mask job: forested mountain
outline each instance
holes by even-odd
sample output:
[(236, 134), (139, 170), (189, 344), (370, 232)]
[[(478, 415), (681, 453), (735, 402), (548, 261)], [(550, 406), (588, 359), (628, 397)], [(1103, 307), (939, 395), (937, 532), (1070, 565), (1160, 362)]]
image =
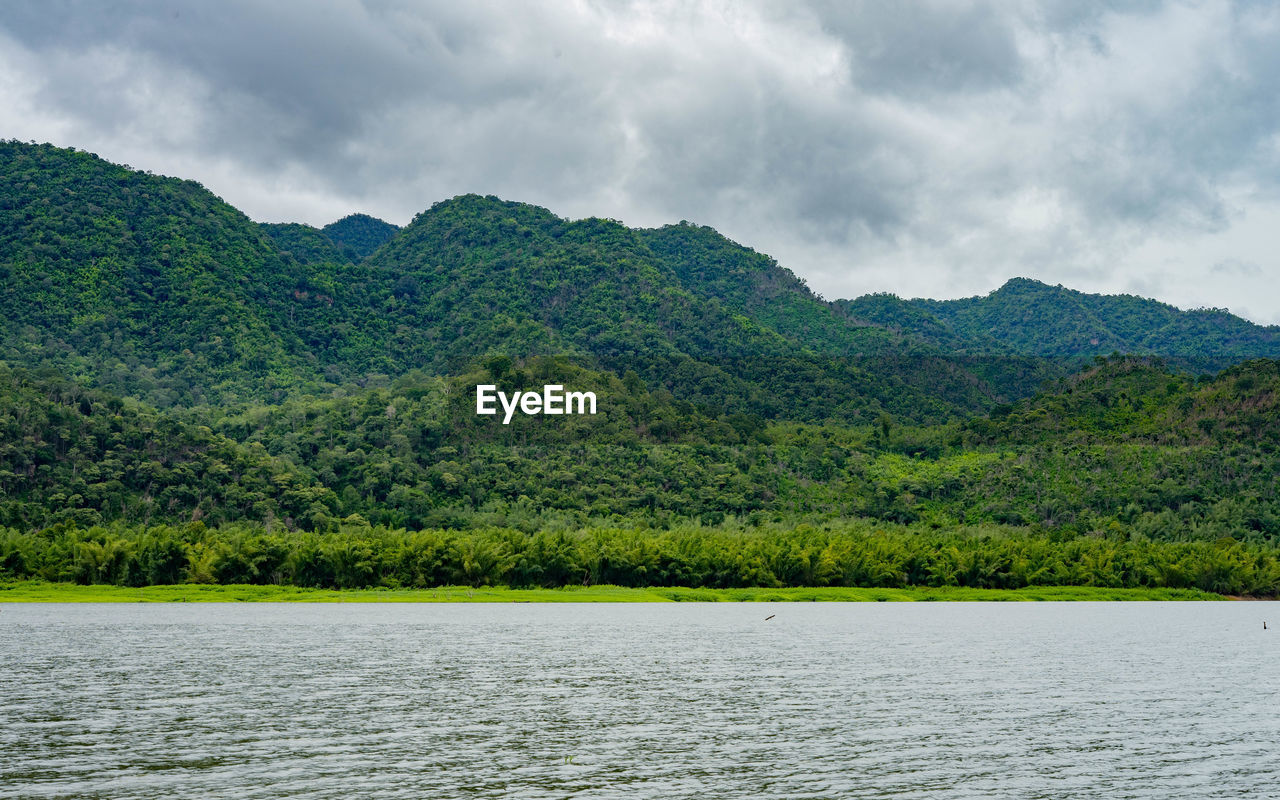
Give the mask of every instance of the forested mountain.
[[(954, 301), (902, 300), (886, 293), (828, 304), (771, 258), (688, 222), (640, 231), (606, 219), (565, 220), (540, 207), (469, 194), (434, 204), (402, 229), (360, 214), (327, 226), (255, 223), (195, 183), (133, 171), (74, 150), (0, 142), (0, 507), (0, 574), (130, 582), (165, 580), (299, 580), (314, 586), (453, 579), (547, 583), (610, 576), (639, 585), (661, 578), (697, 585), (859, 582), (1015, 586), (1055, 581), (1279, 591), (1280, 370), (1276, 328), (1261, 328), (1219, 311), (1185, 312), (1142, 298), (1093, 296), (1019, 279), (986, 297)], [(509, 425), (475, 414), (474, 387), (485, 382), (510, 392), (556, 383), (599, 396), (596, 416), (515, 416)], [(1101, 357), (1116, 350), (1163, 355)]]
[[(636, 231), (609, 220), (566, 221), (539, 207), (470, 195), (435, 204), (367, 261), (378, 274), (394, 278), (395, 329), (386, 331), (391, 351), (409, 354), (406, 362), (449, 373), (466, 367), (478, 353), (499, 352), (515, 355), (568, 354), (615, 373), (634, 372), (646, 383), (718, 413), (756, 413), (767, 417), (868, 419), (886, 410), (907, 418), (939, 418), (987, 407), (1003, 396), (1026, 394), (1040, 376), (1026, 358), (1009, 360), (1031, 376), (1015, 387), (997, 385), (968, 368), (968, 363), (881, 329), (853, 324), (820, 301), (778, 265), (707, 230), (678, 225), (676, 230)], [(696, 255), (673, 244), (676, 238), (701, 248)], [(699, 260), (705, 250), (715, 250), (718, 261)], [(766, 291), (772, 300), (754, 303), (752, 297)]]
[(322, 232), (337, 245), (352, 252), (357, 260), (366, 258), (393, 237), (399, 228), (392, 224), (365, 214), (358, 213), (349, 215), (323, 227)]
[(1023, 278), (1015, 278), (987, 296), (952, 300), (903, 300), (892, 295), (872, 295), (837, 303), (855, 319), (878, 324), (952, 348), (989, 353), (1013, 353), (1076, 362), (1113, 353), (1157, 355), (1195, 372), (1214, 372), (1249, 358), (1280, 358), (1280, 326), (1257, 326), (1222, 309), (1181, 310), (1163, 303), (1130, 295), (1102, 295), (1088, 294)]
[(917, 422), (961, 417), (1031, 394), (1044, 380), (1064, 375), (1073, 359), (1114, 351), (1163, 353), (1177, 366), (1210, 371), (1257, 354), (1280, 355), (1277, 334), (1221, 312), (1182, 312), (1150, 300), (1090, 296), (1025, 280), (1014, 280), (988, 297), (956, 301), (903, 301), (885, 294), (826, 304), (776, 261), (689, 223), (638, 231), (604, 219), (564, 220), (539, 207), (470, 195), (435, 204), (403, 230), (365, 215), (352, 215), (322, 229), (298, 224), (257, 225), (192, 182), (139, 173), (69, 149), (4, 143), (0, 182), (0, 297), (13, 312), (1, 322), (0, 357), (15, 365), (55, 368), (65, 375), (159, 407), (265, 401), (384, 382), (415, 369), (453, 375), (496, 353), (515, 358), (563, 354), (590, 368), (637, 375), (649, 389), (663, 388), (712, 415), (747, 412), (768, 418), (870, 420), (884, 412)]
[(1015, 398), (1030, 395), (1044, 380), (1062, 373), (1053, 362), (997, 349), (956, 347), (958, 338), (938, 339), (851, 314), (839, 303), (826, 303), (817, 299), (799, 278), (771, 258), (734, 243), (708, 227), (683, 223), (640, 232), (649, 246), (691, 291), (713, 298), (735, 313), (745, 315), (801, 345), (845, 358), (870, 373), (886, 376), (905, 386), (925, 388), (930, 394), (946, 398), (967, 398), (962, 405), (967, 408), (986, 408), (998, 398)]
[(340, 264), (353, 264), (361, 258), (354, 250), (333, 240), (320, 229), (301, 223), (263, 223), (261, 227), (274, 243), (283, 256), (292, 258), (306, 265), (316, 265), (329, 263)]
[(866, 420), (887, 411), (907, 420), (956, 418), (1029, 393), (1044, 377), (1060, 374), (1044, 359), (950, 353), (926, 341), (853, 321), (816, 297), (778, 264), (705, 228), (683, 225), (641, 232), (608, 220), (567, 221), (537, 207), (470, 195), (435, 204), (403, 229), (357, 214), (321, 229), (295, 224), (257, 225), (195, 184), (133, 171), (76, 151), (10, 142), (3, 144), (0, 222), (2, 298), (15, 312), (4, 319), (0, 356), (14, 365), (56, 368), (66, 376), (162, 407), (276, 400), (389, 380), (417, 368), (440, 374), (463, 372), (487, 355), (563, 355), (616, 374), (635, 373), (649, 388), (662, 388), (712, 414), (751, 413), (773, 418)]
[(351, 272), (365, 273), (347, 253), (314, 230), (302, 225), (260, 226), (195, 183), (131, 170), (73, 150), (3, 141), (0, 145), (0, 303), (7, 312), (0, 321), (0, 361), (36, 368), (52, 368), (84, 383), (160, 406), (216, 404), (242, 398), (270, 400), (364, 380), (385, 343), (370, 340), (358, 325), (366, 316), (368, 298), (348, 295), (339, 300), (326, 287), (342, 287)]
[(113, 165), (88, 154), (51, 147), (0, 142), (0, 305), (6, 310), (0, 322), (0, 358), (15, 364), (55, 368), (65, 375), (162, 404), (211, 401), (256, 386), (270, 394), (282, 377), (306, 368), (303, 342), (289, 323), (292, 303), (286, 288), (305, 278), (300, 263), (281, 256), (255, 224), (193, 182), (158, 177)]
[(903, 299), (893, 294), (881, 292), (862, 296), (853, 300), (841, 299), (834, 301), (834, 306), (849, 318), (859, 324), (880, 326), (906, 337), (915, 337), (953, 353), (993, 353), (1008, 354), (1014, 352), (1013, 348), (980, 332), (967, 335), (959, 331), (919, 301)]
[(399, 228), (391, 224), (364, 214), (353, 214), (319, 229), (300, 223), (263, 223), (262, 227), (283, 254), (308, 265), (331, 263), (348, 265), (361, 261), (393, 237)]

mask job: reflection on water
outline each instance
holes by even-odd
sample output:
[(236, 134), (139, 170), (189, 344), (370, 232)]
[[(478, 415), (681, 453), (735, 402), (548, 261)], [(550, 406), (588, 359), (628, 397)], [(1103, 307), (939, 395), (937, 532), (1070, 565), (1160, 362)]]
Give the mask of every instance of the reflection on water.
[(0, 609), (0, 797), (619, 798), (1045, 797), (1280, 797), (1280, 630), (1261, 630), (1276, 605), (1255, 603), (927, 604), (406, 605), (8, 605)]

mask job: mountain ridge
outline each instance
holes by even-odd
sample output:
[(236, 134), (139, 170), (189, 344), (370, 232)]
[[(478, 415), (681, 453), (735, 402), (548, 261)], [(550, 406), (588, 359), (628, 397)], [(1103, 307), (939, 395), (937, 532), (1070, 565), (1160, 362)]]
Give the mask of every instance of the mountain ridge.
[(1162, 356), (1175, 365), (1194, 371), (1214, 372), (1236, 363), (1258, 357), (1280, 358), (1280, 326), (1260, 326), (1222, 309), (1180, 309), (1160, 301), (1129, 294), (1092, 294), (1017, 276), (986, 295), (951, 300), (905, 299), (886, 294), (866, 295), (857, 299), (836, 301), (852, 315), (864, 317), (931, 340), (984, 351), (1002, 351), (1083, 363), (1094, 356), (1121, 353)]
[(770, 418), (869, 420), (885, 413), (916, 420), (958, 419), (1025, 396), (1097, 355), (1119, 350), (1162, 355), (1183, 368), (1210, 371), (1247, 358), (1280, 354), (1278, 333), (1217, 312), (1185, 312), (1142, 298), (1106, 299), (1017, 278), (985, 297), (953, 301), (905, 300), (886, 294), (827, 302), (776, 261), (706, 227), (685, 223), (640, 230), (597, 217), (571, 221), (535, 205), (470, 194), (438, 201), (403, 228), (357, 213), (324, 227), (255, 223), (196, 183), (138, 172), (79, 151), (10, 141), (0, 144), (0, 270), (6, 279), (0, 297), (15, 312), (0, 323), (0, 358), (19, 366), (44, 368), (160, 407), (267, 401), (386, 382), (414, 370), (457, 375), (496, 353), (519, 359), (555, 355), (640, 380), (716, 415), (747, 412)]

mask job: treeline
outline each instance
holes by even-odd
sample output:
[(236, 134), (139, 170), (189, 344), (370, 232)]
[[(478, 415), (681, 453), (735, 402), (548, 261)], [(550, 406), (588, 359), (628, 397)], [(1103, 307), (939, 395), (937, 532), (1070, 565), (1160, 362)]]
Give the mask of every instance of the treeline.
[(1195, 588), (1216, 593), (1263, 596), (1280, 594), (1280, 555), (1276, 550), (1231, 541), (1180, 543), (1098, 537), (1029, 536), (1009, 528), (983, 527), (944, 532), (860, 523), (756, 529), (682, 527), (666, 531), (595, 528), (530, 533), (498, 528), (470, 531), (386, 529), (353, 518), (331, 533), (291, 533), (250, 525), (209, 528), (198, 522), (180, 526), (58, 528), (31, 535), (0, 528), (0, 578), (141, 586), (180, 583), (282, 584), (323, 588), (474, 586), (556, 587), (569, 585), (672, 586), (719, 588), (845, 586), (879, 587), (940, 586), (1010, 589), (1032, 586), (1067, 586)]

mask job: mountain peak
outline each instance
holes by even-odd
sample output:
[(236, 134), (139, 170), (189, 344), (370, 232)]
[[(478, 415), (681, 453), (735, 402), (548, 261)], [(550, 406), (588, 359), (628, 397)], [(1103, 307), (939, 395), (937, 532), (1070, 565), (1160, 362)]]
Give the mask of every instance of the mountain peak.
[(323, 233), (338, 246), (348, 248), (360, 259), (367, 257), (393, 237), (399, 230), (398, 226), (363, 213), (353, 213), (322, 228)]
[(1061, 284), (1051, 285), (1033, 278), (1021, 277), (1014, 277), (1009, 279), (997, 289), (992, 291), (988, 296), (992, 296), (1004, 293), (1023, 293), (1031, 291), (1041, 292), (1046, 291), (1059, 291), (1072, 292)]

